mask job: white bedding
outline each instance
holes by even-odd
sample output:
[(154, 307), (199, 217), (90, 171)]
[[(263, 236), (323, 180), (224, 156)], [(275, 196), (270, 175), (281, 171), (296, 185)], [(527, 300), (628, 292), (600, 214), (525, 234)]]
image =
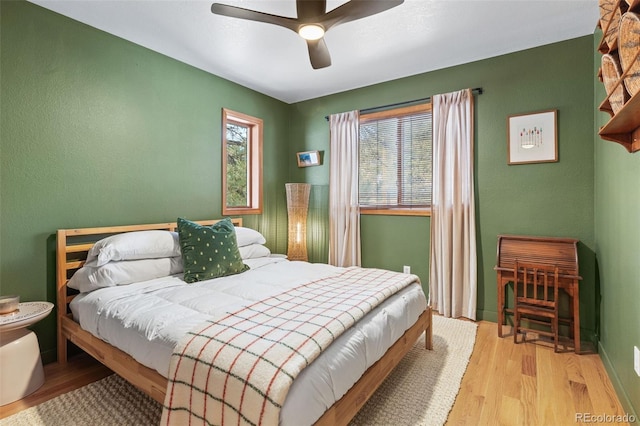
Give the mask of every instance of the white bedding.
[[(84, 329), (129, 354), (139, 362), (167, 377), (172, 349), (183, 335), (213, 315), (222, 312), (227, 312), (311, 281), (340, 273), (343, 269), (328, 265), (289, 261), (279, 256), (244, 260), (252, 269), (241, 274), (189, 284), (176, 275), (123, 286), (103, 288), (77, 297), (70, 303), (74, 318)], [(359, 379), (416, 320), (426, 307), (426, 300), (420, 285), (414, 284), (404, 289), (377, 307), (352, 328), (344, 333), (294, 381), (281, 413), (281, 425), (312, 424)]]

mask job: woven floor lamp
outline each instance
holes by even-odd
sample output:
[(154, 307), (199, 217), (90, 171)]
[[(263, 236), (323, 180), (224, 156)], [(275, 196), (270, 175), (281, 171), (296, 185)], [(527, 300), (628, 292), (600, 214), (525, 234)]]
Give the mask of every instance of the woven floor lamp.
[(288, 226), (288, 246), (287, 255), (289, 260), (297, 260), (308, 261), (306, 232), (307, 224), (307, 217), (310, 191), (311, 185), (302, 183), (285, 183), (287, 198)]

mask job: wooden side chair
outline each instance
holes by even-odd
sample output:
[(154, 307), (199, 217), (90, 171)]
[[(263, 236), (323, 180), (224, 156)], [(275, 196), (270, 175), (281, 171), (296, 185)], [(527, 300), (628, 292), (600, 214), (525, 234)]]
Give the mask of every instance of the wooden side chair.
[[(559, 318), (559, 302), (558, 267), (543, 264), (523, 263), (516, 259), (514, 273), (514, 327), (513, 331), (514, 343), (518, 343), (518, 334), (523, 333), (523, 342), (528, 331), (554, 338), (554, 352), (557, 352), (559, 336), (558, 326)], [(549, 327), (551, 331), (527, 328), (521, 325), (523, 318), (532, 324), (541, 324)]]

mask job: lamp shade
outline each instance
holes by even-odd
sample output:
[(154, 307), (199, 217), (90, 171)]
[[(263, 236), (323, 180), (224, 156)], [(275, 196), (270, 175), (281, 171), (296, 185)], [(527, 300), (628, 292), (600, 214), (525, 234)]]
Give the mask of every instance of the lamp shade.
[(306, 234), (309, 199), (311, 185), (303, 183), (285, 183), (287, 199), (288, 225), (288, 246), (287, 255), (290, 260), (299, 260), (308, 261), (307, 244)]

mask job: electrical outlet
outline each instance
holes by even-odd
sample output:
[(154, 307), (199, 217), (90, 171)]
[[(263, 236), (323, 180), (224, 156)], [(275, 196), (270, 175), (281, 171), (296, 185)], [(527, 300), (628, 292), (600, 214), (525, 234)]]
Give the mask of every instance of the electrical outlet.
[(640, 349), (636, 346), (634, 346), (634, 369), (637, 375), (640, 376)]
[(408, 274), (412, 273), (411, 272), (411, 267), (407, 265), (404, 265), (403, 268), (403, 273)]

